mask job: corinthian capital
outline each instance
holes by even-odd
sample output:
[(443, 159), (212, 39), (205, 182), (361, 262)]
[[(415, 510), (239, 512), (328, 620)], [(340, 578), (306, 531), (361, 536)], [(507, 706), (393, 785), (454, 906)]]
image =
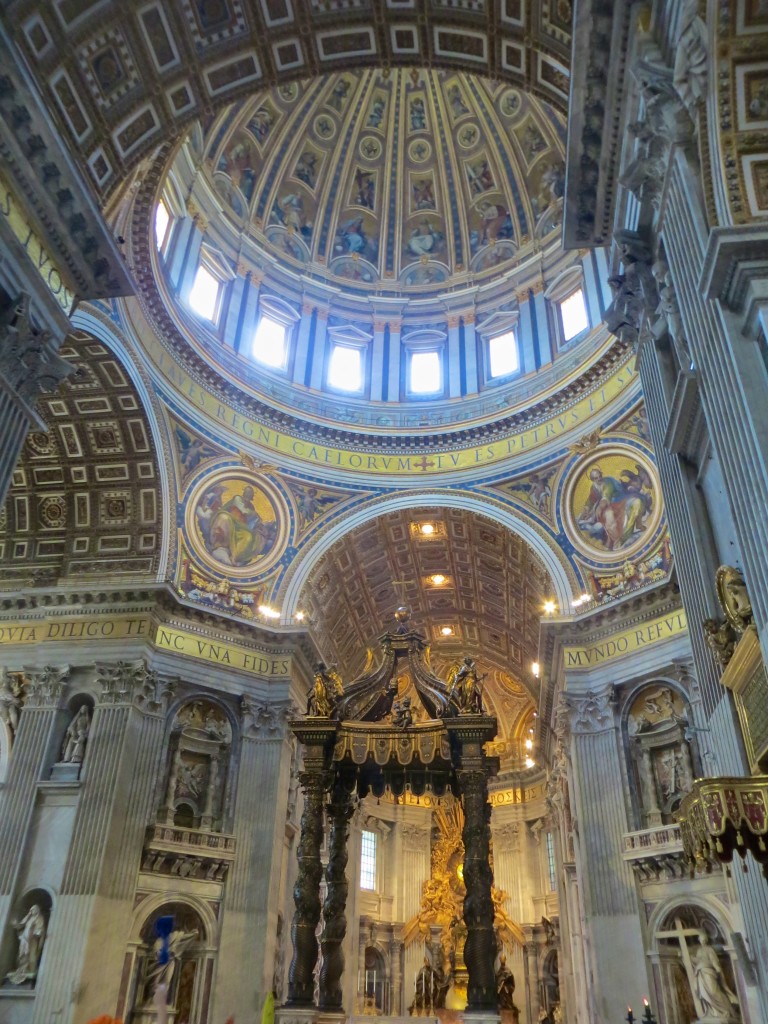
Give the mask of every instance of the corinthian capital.
[(47, 666), (39, 670), (25, 671), (26, 684), (25, 691), (26, 696), (25, 707), (53, 707), (57, 705), (63, 695), (70, 672), (69, 666)]
[(30, 316), (30, 296), (22, 292), (9, 312), (0, 323), (0, 376), (9, 388), (27, 403), (32, 404), (39, 393), (55, 390), (62, 381), (73, 372), (73, 367), (58, 355), (50, 332), (36, 328)]
[(610, 729), (614, 723), (614, 716), (612, 703), (613, 697), (612, 687), (599, 692), (590, 691), (583, 695), (576, 695), (563, 694), (561, 700), (561, 712), (567, 712), (570, 730), (574, 733), (594, 733)]
[(261, 702), (249, 695), (243, 695), (241, 699), (240, 708), (243, 736), (263, 740), (281, 740), (286, 736), (288, 721), (297, 711), (290, 703), (271, 704), (266, 702)]
[(132, 703), (136, 694), (141, 692), (146, 683), (148, 673), (145, 665), (142, 661), (132, 662), (119, 661), (112, 663), (96, 663), (97, 676), (101, 692), (99, 703), (103, 705), (128, 704)]

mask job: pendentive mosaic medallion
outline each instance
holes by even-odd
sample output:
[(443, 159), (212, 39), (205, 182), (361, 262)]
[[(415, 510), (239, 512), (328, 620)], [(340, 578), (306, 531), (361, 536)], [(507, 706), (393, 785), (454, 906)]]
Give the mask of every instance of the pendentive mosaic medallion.
[(575, 548), (595, 561), (610, 561), (625, 560), (641, 551), (654, 537), (659, 525), (662, 512), (661, 497), (654, 467), (648, 458), (636, 448), (612, 447), (598, 449), (576, 464), (566, 485), (563, 511), (566, 531)]
[(204, 564), (220, 573), (241, 578), (257, 576), (275, 563), (284, 549), (287, 532), (287, 513), (283, 511), (279, 496), (267, 480), (244, 470), (226, 469), (209, 475), (200, 480), (188, 497), (185, 507), (185, 521), (186, 531), (194, 552)]

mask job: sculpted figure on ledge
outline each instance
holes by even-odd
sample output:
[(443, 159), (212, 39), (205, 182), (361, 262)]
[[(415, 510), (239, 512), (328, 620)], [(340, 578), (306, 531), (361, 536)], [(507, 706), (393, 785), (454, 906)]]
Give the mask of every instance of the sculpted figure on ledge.
[(480, 683), (486, 676), (478, 677), (476, 663), (471, 657), (468, 656), (451, 668), (448, 678), (449, 698), (458, 708), (460, 714), (484, 714)]
[(320, 663), (316, 666), (312, 688), (308, 697), (306, 714), (310, 716), (331, 718), (339, 697), (343, 694), (343, 686), (340, 676), (333, 668), (327, 669), (324, 664)]

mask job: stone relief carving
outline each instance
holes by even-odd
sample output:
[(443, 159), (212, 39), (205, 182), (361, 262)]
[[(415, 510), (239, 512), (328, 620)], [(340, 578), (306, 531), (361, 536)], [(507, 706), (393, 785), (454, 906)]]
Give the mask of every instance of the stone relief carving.
[(171, 754), (165, 793), (165, 804), (160, 816), (166, 823), (207, 831), (220, 831), (233, 730), (223, 709), (207, 700), (199, 698), (190, 700), (176, 712), (171, 732)]
[(680, 693), (667, 686), (653, 685), (644, 689), (636, 696), (628, 713), (627, 723), (638, 779), (644, 824), (649, 828), (674, 821), (674, 813), (683, 798), (690, 790), (695, 776), (686, 708)]
[(708, 45), (706, 25), (699, 15), (699, 0), (685, 0), (680, 17), (680, 28), (675, 55), (673, 78), (674, 89), (691, 117), (695, 122), (698, 109), (705, 100), (707, 83)]
[(18, 944), (14, 969), (6, 975), (6, 979), (12, 985), (34, 984), (37, 977), (39, 965), (47, 932), (47, 925), (41, 906), (34, 903), (20, 920), (12, 921), (12, 927), (16, 932)]

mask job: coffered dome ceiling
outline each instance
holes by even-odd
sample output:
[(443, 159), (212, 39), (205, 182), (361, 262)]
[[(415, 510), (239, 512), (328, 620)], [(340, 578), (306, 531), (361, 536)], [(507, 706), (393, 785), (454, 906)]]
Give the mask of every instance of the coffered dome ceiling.
[(564, 178), (565, 119), (547, 102), (510, 86), (460, 72), (404, 69), (347, 71), (283, 85), (260, 93), (220, 115), (204, 132), (204, 168), (224, 207), (228, 224), (239, 232), (243, 229), (285, 267), (301, 273), (311, 272), (347, 286), (441, 291), (453, 283), (483, 280), (512, 267), (559, 227)]

